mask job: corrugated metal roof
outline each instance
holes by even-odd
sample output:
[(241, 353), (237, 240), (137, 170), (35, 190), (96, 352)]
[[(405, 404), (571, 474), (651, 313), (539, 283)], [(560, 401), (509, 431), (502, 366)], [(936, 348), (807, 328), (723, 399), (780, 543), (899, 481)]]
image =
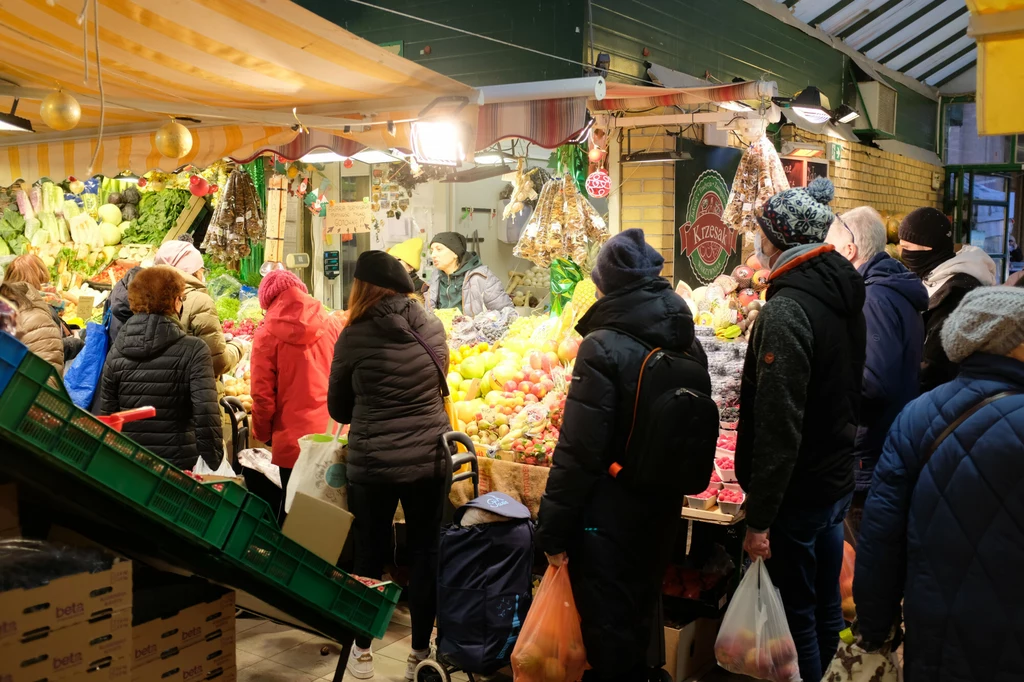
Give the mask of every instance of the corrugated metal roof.
[(968, 12), (964, 0), (775, 0), (791, 9), (795, 17), (840, 39), (879, 63), (935, 87), (940, 87), (974, 66), (978, 60), (974, 40), (966, 35)]

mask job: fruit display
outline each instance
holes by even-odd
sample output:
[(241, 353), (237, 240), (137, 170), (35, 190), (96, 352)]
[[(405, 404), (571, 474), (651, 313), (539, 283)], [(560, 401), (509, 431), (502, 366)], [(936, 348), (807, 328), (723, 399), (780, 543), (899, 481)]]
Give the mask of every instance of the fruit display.
[(253, 400), (251, 396), (250, 375), (250, 371), (247, 367), (238, 379), (232, 376), (223, 378), (224, 395), (238, 398), (247, 412), (251, 413)]
[(721, 275), (710, 285), (693, 289), (681, 283), (677, 290), (687, 303), (698, 326), (710, 328), (717, 337), (727, 340), (749, 335), (750, 330), (766, 298), (768, 275), (768, 270), (754, 271), (746, 265), (740, 265), (729, 275)]

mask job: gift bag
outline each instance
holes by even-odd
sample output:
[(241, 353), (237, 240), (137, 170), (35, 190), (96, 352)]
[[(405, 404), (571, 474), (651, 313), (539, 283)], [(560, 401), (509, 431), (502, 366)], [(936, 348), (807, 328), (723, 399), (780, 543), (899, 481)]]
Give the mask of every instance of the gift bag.
[(103, 325), (93, 322), (88, 322), (85, 346), (67, 367), (63, 378), (66, 389), (74, 404), (82, 409), (88, 410), (91, 405), (101, 377), (108, 349), (108, 340), (106, 330)]
[(867, 652), (855, 643), (843, 638), (835, 656), (822, 678), (824, 682), (902, 682), (903, 677), (901, 668), (895, 654), (891, 650), (891, 643), (888, 643), (876, 652)]
[(796, 647), (790, 632), (779, 593), (773, 585), (763, 560), (759, 559), (748, 568), (740, 583), (725, 614), (715, 646), (715, 655), (720, 666), (730, 672), (776, 682), (798, 682), (800, 678)]
[(301, 492), (311, 497), (331, 503), (347, 511), (346, 444), (341, 441), (342, 429), (339, 425), (336, 433), (318, 434), (307, 435), (299, 439), (300, 453), (288, 482), (285, 500), (285, 513), (289, 511), (296, 493)]
[(558, 568), (549, 566), (526, 618), (512, 655), (512, 664), (515, 682), (575, 682), (580, 679), (586, 667), (586, 654), (583, 643), (579, 615), (574, 604), (567, 563)]

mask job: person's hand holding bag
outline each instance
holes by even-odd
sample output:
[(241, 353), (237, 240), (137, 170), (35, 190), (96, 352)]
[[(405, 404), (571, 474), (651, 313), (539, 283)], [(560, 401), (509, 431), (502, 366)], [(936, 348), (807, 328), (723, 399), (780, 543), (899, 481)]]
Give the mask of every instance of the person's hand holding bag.
[(563, 561), (559, 567), (549, 566), (527, 616), (512, 656), (513, 677), (516, 682), (575, 682), (580, 679), (586, 667), (586, 654), (583, 643), (579, 615), (576, 609), (568, 573), (568, 563)]

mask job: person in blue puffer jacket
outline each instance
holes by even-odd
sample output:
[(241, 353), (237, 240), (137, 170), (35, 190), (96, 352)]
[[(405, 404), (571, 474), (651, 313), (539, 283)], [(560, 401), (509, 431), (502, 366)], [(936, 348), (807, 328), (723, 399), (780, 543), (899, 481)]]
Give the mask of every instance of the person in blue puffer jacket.
[(1024, 289), (985, 286), (970, 292), (942, 326), (943, 348), (952, 362), (961, 363), (959, 377), (913, 400), (899, 416), (889, 434), (865, 505), (853, 585), (862, 647), (872, 652), (887, 642), (899, 623), (901, 599), (905, 624), (904, 673), (906, 682), (974, 682), (1024, 679), (1024, 582), (1021, 578), (1024, 555)]
[(927, 290), (919, 278), (885, 251), (886, 229), (880, 214), (871, 207), (862, 206), (836, 217), (825, 240), (851, 262), (865, 279), (865, 301), (863, 309), (866, 329), (866, 351), (861, 394), (861, 411), (854, 444), (855, 467), (854, 471), (855, 491), (846, 520), (855, 539), (859, 532), (860, 522), (872, 475), (891, 425), (907, 403), (920, 395), (920, 368), (925, 337), (925, 326), (922, 313), (927, 310), (929, 301)]

